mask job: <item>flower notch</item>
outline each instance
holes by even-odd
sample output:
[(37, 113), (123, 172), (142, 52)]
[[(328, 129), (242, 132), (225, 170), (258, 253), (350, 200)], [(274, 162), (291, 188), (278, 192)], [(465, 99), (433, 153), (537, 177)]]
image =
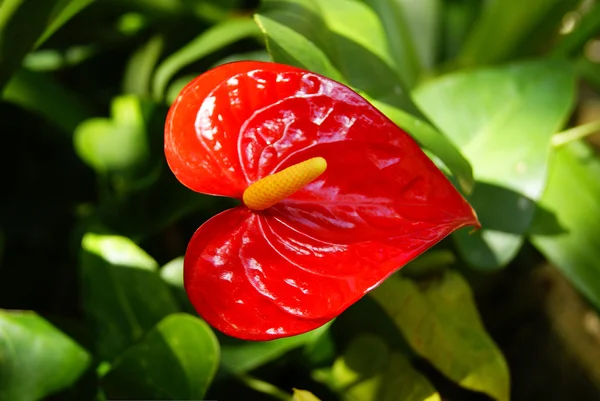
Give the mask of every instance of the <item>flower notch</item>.
[(272, 175), (260, 179), (249, 186), (243, 193), (243, 202), (249, 209), (258, 211), (266, 209), (278, 203), (301, 189), (324, 173), (327, 167), (327, 163), (325, 159), (321, 157), (315, 157), (286, 168), (283, 170)]

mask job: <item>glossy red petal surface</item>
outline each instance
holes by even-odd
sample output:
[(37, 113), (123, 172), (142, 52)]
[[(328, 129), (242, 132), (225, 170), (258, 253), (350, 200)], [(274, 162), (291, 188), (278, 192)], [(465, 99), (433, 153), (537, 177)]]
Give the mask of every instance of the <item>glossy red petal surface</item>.
[[(314, 329), (326, 323), (329, 319), (306, 319), (291, 314), (280, 306), (276, 300), (262, 290), (261, 283), (265, 278), (263, 266), (271, 261), (272, 251), (263, 238), (257, 238), (260, 229), (258, 223), (260, 216), (251, 212), (246, 208), (242, 206), (226, 211), (214, 217), (201, 226), (196, 232), (189, 243), (184, 262), (184, 280), (186, 291), (192, 303), (202, 317), (214, 327), (229, 335), (244, 339), (257, 340), (264, 340), (298, 334)], [(265, 249), (268, 255), (256, 255), (255, 250)]]
[(457, 224), (446, 224), (405, 235), (380, 240), (347, 244), (331, 244), (314, 239), (290, 228), (268, 215), (252, 212), (242, 205), (215, 216), (198, 229), (189, 244), (185, 259), (185, 288), (194, 307), (212, 326), (232, 336), (253, 340), (266, 340), (303, 333), (318, 327), (335, 317), (404, 264), (418, 255), (456, 228)]
[(200, 228), (190, 243), (185, 262), (186, 288), (195, 307), (215, 327), (234, 336), (250, 339), (265, 339), (297, 334), (319, 326), (337, 315), (396, 270), (456, 229), (468, 225), (478, 225), (473, 210), (411, 138), (365, 100), (343, 85), (304, 70), (272, 63), (240, 62), (218, 68), (198, 78), (185, 89), (170, 113), (165, 135), (165, 148), (170, 166), (181, 181), (197, 191), (239, 197), (250, 183), (293, 164), (319, 155), (327, 160), (329, 166), (323, 175), (289, 198), (262, 212), (251, 212), (242, 206), (215, 217)]

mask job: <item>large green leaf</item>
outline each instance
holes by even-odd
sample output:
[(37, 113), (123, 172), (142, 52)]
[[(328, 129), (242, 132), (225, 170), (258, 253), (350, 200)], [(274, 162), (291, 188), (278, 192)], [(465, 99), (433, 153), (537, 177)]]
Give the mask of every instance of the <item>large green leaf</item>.
[[(531, 231), (531, 241), (547, 258), (561, 270), (564, 274), (596, 307), (600, 308), (600, 160), (589, 147), (580, 142), (575, 142), (557, 149), (552, 162), (548, 185), (541, 201), (541, 207), (549, 213), (537, 213)], [(547, 228), (552, 226), (553, 217), (557, 219), (562, 232), (554, 232)]]
[(0, 401), (27, 401), (38, 400), (72, 385), (85, 370), (90, 362), (90, 355), (74, 341), (45, 320), (33, 312), (13, 311), (0, 310)]
[(449, 378), (465, 388), (485, 393), (499, 401), (509, 401), (509, 374), (507, 365), (501, 353), (483, 327), (470, 289), (466, 281), (455, 271), (446, 271), (442, 277), (419, 283), (397, 275), (388, 278), (382, 285), (372, 292), (373, 296), (394, 322), (414, 351), (419, 355), (427, 359), (441, 372)]
[(218, 24), (205, 31), (189, 43), (165, 59), (157, 68), (153, 82), (153, 94), (156, 100), (160, 100), (164, 99), (166, 89), (170, 81), (180, 69), (226, 46), (245, 38), (260, 35), (260, 32), (253, 20), (249, 18), (233, 18)]
[(392, 401), (396, 400), (409, 401), (437, 401), (441, 400), (440, 396), (425, 376), (413, 368), (406, 356), (398, 351), (392, 351), (383, 340), (373, 335), (360, 335), (350, 343), (343, 356), (336, 360), (326, 380), (329, 385), (340, 394), (343, 400), (352, 401)]
[(33, 47), (36, 41), (44, 31), (56, 5), (62, 0), (49, 0), (40, 2), (39, 0), (4, 0), (0, 5), (0, 92), (8, 80), (13, 72), (19, 67), (23, 58)]
[(156, 261), (126, 237), (88, 233), (83, 236), (81, 261), (82, 277), (82, 289), (86, 314), (91, 322), (95, 337), (98, 354), (102, 359), (110, 361), (138, 339), (164, 317), (178, 310), (177, 306), (166, 283), (158, 275)]
[[(387, 71), (394, 56), (386, 53), (386, 48), (380, 43), (376, 49), (372, 44), (367, 49), (363, 39), (358, 44), (350, 39), (358, 35), (345, 36), (341, 33), (349, 34), (357, 26), (362, 26), (356, 20), (364, 8), (349, 8), (352, 18), (339, 21), (330, 3), (314, 0), (263, 1), (264, 6), (255, 18), (266, 37), (268, 50), (275, 61), (304, 68), (352, 86), (359, 91), (391, 119), (414, 136), (416, 140), (429, 149), (450, 169), (464, 188), (469, 191), (472, 185), (472, 174), (469, 164), (451, 142), (430, 125), (398, 107), (403, 105), (411, 108), (411, 101), (399, 99), (403, 96), (400, 85), (394, 95), (390, 95), (390, 82), (398, 81), (396, 75)], [(325, 21), (320, 13), (323, 7), (328, 9), (329, 20)], [(340, 32), (334, 32), (325, 24), (330, 20), (336, 21), (331, 23)], [(376, 63), (380, 69), (373, 70), (368, 63)], [(334, 4), (356, 3), (345, 0)], [(372, 11), (364, 13), (373, 19)], [(348, 50), (359, 46), (361, 51)], [(379, 27), (380, 32), (377, 37), (381, 37), (383, 28)], [(376, 37), (365, 36), (376, 42)], [(370, 81), (367, 86), (362, 80)]]
[(507, 264), (516, 254), (523, 242), (523, 235), (532, 221), (534, 209), (532, 201), (539, 199), (544, 187), (551, 144), (550, 139), (562, 126), (570, 113), (574, 97), (574, 76), (569, 64), (558, 61), (545, 60), (514, 64), (499, 68), (474, 70), (446, 75), (418, 88), (414, 95), (421, 108), (440, 129), (456, 143), (473, 167), (475, 179), (483, 184), (478, 186), (470, 200), (479, 215), (484, 229), (475, 235), (469, 235), (467, 231), (460, 231), (454, 237), (464, 258), (473, 266), (481, 268), (495, 268)]
[(175, 400), (202, 399), (217, 370), (219, 361), (219, 344), (213, 332), (205, 322), (195, 317), (185, 314), (172, 314), (161, 321), (136, 344), (128, 349), (114, 361), (110, 370), (103, 379), (103, 386), (108, 397), (114, 399), (166, 399)]

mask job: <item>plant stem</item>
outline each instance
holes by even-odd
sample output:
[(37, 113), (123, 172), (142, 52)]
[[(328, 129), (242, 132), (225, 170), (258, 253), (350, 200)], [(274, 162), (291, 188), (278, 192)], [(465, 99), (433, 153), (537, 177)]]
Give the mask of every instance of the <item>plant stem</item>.
[(568, 143), (585, 137), (600, 131), (600, 120), (596, 120), (567, 130), (556, 134), (551, 138), (551, 142), (554, 147), (558, 147)]

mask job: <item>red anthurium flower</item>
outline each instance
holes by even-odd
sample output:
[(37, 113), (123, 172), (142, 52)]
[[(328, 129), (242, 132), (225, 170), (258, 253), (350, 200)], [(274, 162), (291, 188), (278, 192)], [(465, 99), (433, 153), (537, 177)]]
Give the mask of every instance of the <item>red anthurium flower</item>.
[(201, 316), (224, 333), (243, 339), (264, 340), (300, 334), (318, 327), (335, 317), (405, 264), (458, 228), (479, 224), (472, 208), (408, 135), (360, 96), (344, 85), (308, 71), (280, 64), (259, 62), (237, 62), (218, 67), (198, 77), (185, 87), (171, 108), (165, 128), (165, 151), (169, 166), (180, 181), (194, 191), (240, 199), (243, 203), (214, 217), (201, 226), (190, 241), (184, 263), (184, 282), (189, 298)]

